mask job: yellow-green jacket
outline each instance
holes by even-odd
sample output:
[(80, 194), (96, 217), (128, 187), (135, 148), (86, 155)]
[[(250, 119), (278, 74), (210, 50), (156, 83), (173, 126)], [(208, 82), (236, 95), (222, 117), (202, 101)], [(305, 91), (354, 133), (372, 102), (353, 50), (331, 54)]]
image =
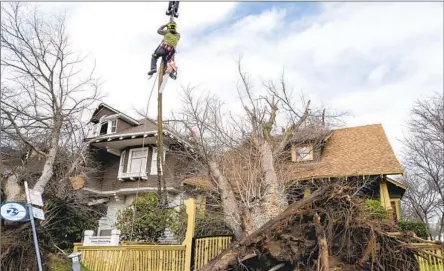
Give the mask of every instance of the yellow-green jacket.
[(166, 26), (167, 25), (163, 25), (158, 29), (157, 33), (164, 36), (163, 42), (169, 45), (176, 49), (178, 43), (180, 39), (180, 34), (177, 32), (173, 33), (167, 29), (168, 30), (163, 30)]

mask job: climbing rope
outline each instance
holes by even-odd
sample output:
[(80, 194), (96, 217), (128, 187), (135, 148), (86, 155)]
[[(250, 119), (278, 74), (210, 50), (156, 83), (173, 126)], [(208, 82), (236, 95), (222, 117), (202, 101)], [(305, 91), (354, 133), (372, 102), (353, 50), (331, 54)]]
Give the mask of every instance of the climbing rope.
[[(157, 75), (151, 89), (149, 98), (146, 106), (145, 117), (145, 121), (149, 120), (148, 119), (148, 115), (149, 107), (151, 99), (155, 86), (157, 79)], [(140, 176), (142, 172), (142, 162), (139, 169), (139, 175), (137, 185), (136, 194), (134, 202), (136, 203), (138, 198), (141, 178)], [(136, 208), (134, 208), (133, 213), (131, 228), (130, 241), (133, 241), (134, 223), (136, 215)], [(145, 145), (145, 139), (146, 137), (144, 133), (142, 143), (142, 150), (144, 149)], [(148, 160), (148, 149), (147, 151), (147, 155), (146, 156)], [(146, 165), (148, 161), (145, 161), (145, 168), (146, 166)]]

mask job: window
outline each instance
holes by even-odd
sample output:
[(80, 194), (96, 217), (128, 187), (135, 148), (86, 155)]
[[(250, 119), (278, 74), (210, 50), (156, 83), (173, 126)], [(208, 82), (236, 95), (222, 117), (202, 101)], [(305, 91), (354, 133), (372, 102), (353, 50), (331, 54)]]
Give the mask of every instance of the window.
[(292, 149), (292, 161), (296, 162), (297, 161), (309, 161), (313, 160), (313, 146), (311, 145), (301, 145), (297, 146), (293, 146)]
[(108, 116), (102, 116), (100, 119), (99, 123), (97, 125), (97, 134), (100, 135), (111, 134), (116, 133), (117, 129), (117, 119), (107, 120), (104, 119)]
[(146, 174), (146, 169), (148, 152), (148, 148), (140, 148), (138, 149), (131, 149), (129, 154), (128, 165), (128, 173), (132, 173), (133, 174), (138, 173), (139, 175), (137, 176), (145, 176)]
[[(157, 175), (157, 148), (155, 147), (153, 147), (152, 157), (151, 166), (150, 174), (153, 175)], [(165, 160), (166, 149), (164, 146), (163, 155), (163, 159)], [(161, 166), (161, 173), (162, 171), (162, 164)]]
[(115, 118), (114, 120), (110, 120), (108, 124), (109, 131), (106, 132), (109, 134), (116, 133), (117, 125), (117, 121)]
[(101, 123), (99, 134), (100, 135), (102, 135), (107, 134), (108, 128), (108, 122), (104, 122), (106, 123)]

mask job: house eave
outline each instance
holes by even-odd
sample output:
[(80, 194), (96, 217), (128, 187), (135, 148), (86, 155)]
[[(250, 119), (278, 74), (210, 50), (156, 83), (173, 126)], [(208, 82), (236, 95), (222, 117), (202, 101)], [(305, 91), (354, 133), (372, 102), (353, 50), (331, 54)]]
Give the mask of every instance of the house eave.
[[(148, 192), (157, 191), (158, 187), (149, 187), (129, 188), (124, 188), (116, 190), (114, 190), (102, 191), (85, 187), (83, 190), (99, 195), (106, 196), (125, 195), (132, 194), (138, 192)], [(167, 187), (166, 190), (170, 192), (178, 192), (178, 189), (174, 187)]]
[[(115, 134), (105, 135), (97, 137), (86, 138), (84, 141), (88, 142), (90, 144), (113, 141), (122, 140), (134, 139), (151, 136), (157, 136), (157, 131), (144, 131), (140, 132), (120, 134)], [(163, 135), (168, 137), (172, 139), (186, 147), (192, 152), (193, 148), (190, 144), (179, 137), (173, 133), (167, 130), (163, 132)]]
[(407, 186), (400, 183), (390, 178), (386, 178), (386, 180), (394, 185), (399, 187), (405, 190), (409, 189), (408, 188)]
[[(104, 103), (100, 103), (97, 108), (99, 108), (101, 109), (96, 112), (94, 112), (93, 116), (99, 113), (102, 108), (104, 107), (110, 110), (115, 112), (115, 113), (119, 115), (119, 117), (123, 118), (124, 119), (130, 123), (135, 125), (139, 125), (140, 123), (136, 120), (124, 113)], [(92, 119), (91, 117), (90, 122), (93, 122), (93, 118)]]
[(296, 181), (305, 181), (319, 179), (336, 179), (343, 178), (364, 177), (376, 176), (391, 175), (402, 175), (404, 171), (399, 171), (397, 172), (393, 172), (373, 173), (360, 173), (348, 174), (340, 175), (342, 174), (328, 175), (321, 175), (304, 177), (291, 179), (287, 182), (290, 183)]

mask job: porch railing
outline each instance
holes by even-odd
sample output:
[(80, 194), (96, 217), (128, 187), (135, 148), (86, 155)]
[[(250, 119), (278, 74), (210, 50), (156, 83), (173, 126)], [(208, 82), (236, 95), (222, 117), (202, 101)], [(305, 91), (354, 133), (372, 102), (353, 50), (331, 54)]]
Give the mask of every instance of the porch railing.
[(444, 269), (444, 246), (430, 244), (416, 243), (412, 243), (413, 246), (421, 248), (421, 251), (429, 252), (427, 253), (422, 253), (422, 257), (417, 257), (420, 269), (420, 271), (443, 271)]

